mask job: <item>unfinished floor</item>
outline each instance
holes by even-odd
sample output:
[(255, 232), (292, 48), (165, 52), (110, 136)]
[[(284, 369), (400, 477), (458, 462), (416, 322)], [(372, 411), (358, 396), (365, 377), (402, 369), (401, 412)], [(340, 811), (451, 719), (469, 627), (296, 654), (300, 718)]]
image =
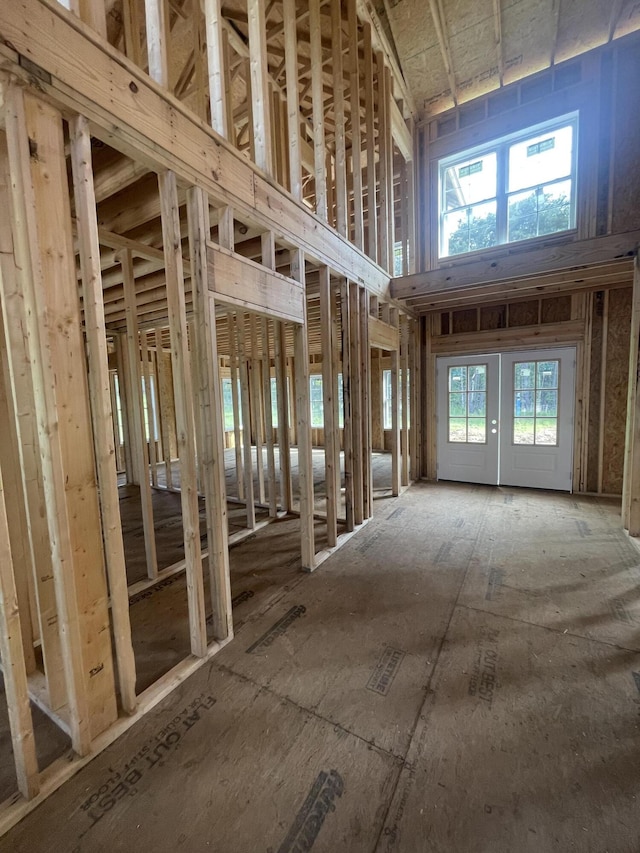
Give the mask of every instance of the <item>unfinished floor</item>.
[[(243, 596), (235, 640), (0, 841), (0, 851), (238, 851), (392, 851), (581, 851), (633, 853), (640, 845), (637, 773), (637, 751), (640, 704), (640, 555), (620, 529), (618, 502), (532, 491), (451, 484), (418, 484), (396, 499), (377, 502), (374, 519), (313, 575), (299, 573), (270, 598)], [(246, 548), (247, 575), (260, 570), (252, 540), (233, 549), (239, 558)], [(287, 537), (279, 539), (282, 564), (287, 561)], [(299, 545), (290, 537), (291, 556)]]

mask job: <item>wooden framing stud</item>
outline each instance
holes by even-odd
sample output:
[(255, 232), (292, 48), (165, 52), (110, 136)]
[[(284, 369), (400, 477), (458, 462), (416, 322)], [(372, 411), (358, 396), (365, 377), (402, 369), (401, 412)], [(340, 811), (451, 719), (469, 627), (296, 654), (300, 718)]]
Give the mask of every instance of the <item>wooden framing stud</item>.
[(162, 228), (167, 288), (167, 301), (174, 383), (182, 512), (188, 598), (191, 651), (197, 657), (205, 656), (207, 648), (205, 609), (196, 468), (195, 425), (191, 372), (189, 358), (179, 211), (176, 179), (174, 172), (166, 171), (158, 175), (162, 215)]
[(207, 523), (208, 556), (213, 618), (214, 639), (223, 640), (232, 635), (232, 616), (228, 548), (228, 529), (224, 453), (224, 421), (216, 335), (215, 300), (208, 287), (206, 246), (210, 232), (208, 199), (202, 190), (194, 187), (188, 191), (188, 206), (191, 277), (194, 290), (194, 316), (195, 342), (193, 363), (197, 366), (196, 374), (200, 421), (200, 444), (198, 451), (203, 477)]
[(125, 558), (119, 504), (111, 399), (98, 233), (91, 156), (91, 140), (88, 123), (83, 116), (75, 116), (70, 123), (70, 138), (75, 204), (78, 222), (78, 233), (83, 295), (84, 321), (89, 361), (89, 382), (95, 451), (106, 565), (108, 577), (121, 703), (126, 713), (133, 714), (137, 706), (135, 689), (136, 673), (131, 634)]

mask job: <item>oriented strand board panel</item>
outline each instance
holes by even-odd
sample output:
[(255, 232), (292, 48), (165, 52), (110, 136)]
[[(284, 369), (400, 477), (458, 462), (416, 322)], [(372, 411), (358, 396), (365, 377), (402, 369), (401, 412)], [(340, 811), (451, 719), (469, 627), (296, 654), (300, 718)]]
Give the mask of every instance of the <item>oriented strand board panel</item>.
[(452, 330), (454, 334), (477, 331), (478, 327), (478, 316), (476, 308), (460, 309), (452, 312)]
[(562, 0), (558, 25), (556, 57), (556, 62), (560, 62), (592, 49), (607, 42), (609, 37), (609, 27), (612, 13), (615, 3), (610, 0), (589, 0), (588, 5), (582, 0)]
[[(520, 0), (495, 3), (490, 0), (448, 0), (432, 4), (443, 11), (443, 32), (455, 79), (457, 100), (460, 104), (499, 88), (501, 84), (500, 71), (502, 66), (504, 85), (516, 81), (607, 42), (611, 27), (616, 38), (640, 28), (640, 9), (634, 0), (623, 0), (617, 22), (615, 17), (616, 5), (610, 0)], [(406, 79), (418, 109), (432, 115), (454, 106), (443, 53), (428, 1), (424, 0), (389, 0), (385, 6)], [(501, 47), (496, 45), (496, 21), (494, 10), (496, 4), (500, 10)]]
[(484, 306), (480, 308), (480, 330), (494, 330), (506, 327), (506, 305), (496, 305), (494, 306)]
[(605, 398), (603, 479), (603, 492), (610, 494), (621, 494), (623, 474), (629, 362), (629, 348), (631, 305), (631, 288), (610, 290), (609, 297)]
[(539, 304), (538, 300), (530, 300), (530, 301), (510, 303), (508, 307), (509, 327), (530, 326), (538, 323), (538, 308)]
[(453, 103), (446, 71), (428, 3), (423, 0), (399, 0), (399, 2), (385, 4), (387, 9), (393, 35), (400, 56), (404, 73), (419, 110), (426, 106), (429, 111), (437, 112), (452, 107)]
[(313, 851), (345, 850), (367, 853), (372, 850), (381, 827), (381, 810), (390, 802), (399, 767), (396, 759), (331, 723), (228, 671), (206, 667), (182, 685), (157, 709), (93, 761), (87, 769), (47, 800), (37, 811), (37, 836), (27, 821), (18, 826), (7, 840), (0, 841), (0, 850), (72, 850), (81, 853), (110, 853), (133, 850), (212, 850), (237, 853), (255, 850), (289, 851), (311, 849), (295, 843), (296, 839), (319, 839)]
[(588, 436), (587, 455), (587, 473), (586, 490), (594, 493), (598, 491), (598, 470), (602, 371), (603, 309), (604, 299), (604, 292), (600, 291), (589, 295), (593, 302), (593, 310), (591, 340), (591, 365), (589, 383)]
[[(296, 704), (314, 708), (318, 714), (396, 755), (405, 751), (436, 653), (438, 637), (455, 596), (481, 524), (481, 516), (466, 518), (455, 494), (425, 503), (419, 492), (409, 492), (401, 506), (386, 503), (376, 508), (377, 524), (367, 537), (355, 537), (343, 546), (331, 578), (319, 573), (282, 599), (269, 613), (243, 628), (242, 642), (226, 649), (220, 660), (238, 674), (262, 684)], [(429, 577), (416, 570), (417, 565), (433, 564), (435, 572)], [(425, 540), (425, 511), (433, 533)], [(478, 495), (478, 507), (483, 506), (488, 495)], [(454, 524), (455, 535), (447, 527)], [(305, 676), (313, 671), (313, 680)]]
[[(617, 644), (640, 652), (640, 638), (636, 627), (640, 619), (640, 602), (634, 593), (638, 559), (636, 547), (626, 539), (620, 524), (618, 500), (605, 498), (598, 500), (571, 495), (550, 494), (528, 489), (506, 488), (494, 491), (477, 546), (475, 570), (467, 575), (458, 601), (461, 606), (486, 610), (497, 616), (543, 627), (550, 631), (608, 645)], [(590, 619), (583, 618), (585, 613), (592, 614)]]
[(636, 228), (640, 223), (640, 206), (637, 201), (640, 194), (640, 126), (637, 118), (640, 113), (640, 87), (636, 84), (640, 76), (640, 52), (636, 44), (617, 51), (615, 69), (616, 91), (614, 115), (614, 139), (615, 151), (614, 172), (611, 179), (612, 187), (612, 232), (624, 232)]
[(554, 12), (554, 0), (543, 0), (533, 3), (528, 0), (521, 0), (512, 4), (503, 4), (502, 18), (503, 22), (505, 69), (504, 81), (506, 85), (550, 66), (555, 27)]
[(619, 18), (617, 22), (614, 35), (617, 38), (635, 31), (640, 28), (640, 4), (635, 0), (624, 0)]
[[(415, 101), (429, 113), (439, 113), (454, 106), (449, 84), (439, 45), (435, 42), (427, 48), (416, 53), (403, 60), (402, 66), (409, 81)], [(421, 81), (430, 81), (428, 87)], [(428, 14), (423, 7), (423, 14)]]
[[(631, 671), (639, 655), (461, 607), (455, 613), (433, 687), (433, 697), (420, 716), (407, 767), (403, 769), (384, 831), (381, 853), (420, 853), (426, 849), (470, 853), (569, 850), (633, 850), (638, 840), (632, 746), (637, 736), (637, 691)], [(613, 825), (620, 828), (613, 843)], [(616, 713), (611, 713), (614, 696)]]
[(498, 53), (495, 46), (495, 20), (492, 0), (457, 0), (453, 3), (444, 3), (445, 15), (452, 61), (456, 74), (459, 102), (465, 102), (485, 93), (490, 88), (495, 88), (499, 83), (499, 68)]
[(541, 299), (541, 323), (553, 323), (571, 320), (571, 295)]

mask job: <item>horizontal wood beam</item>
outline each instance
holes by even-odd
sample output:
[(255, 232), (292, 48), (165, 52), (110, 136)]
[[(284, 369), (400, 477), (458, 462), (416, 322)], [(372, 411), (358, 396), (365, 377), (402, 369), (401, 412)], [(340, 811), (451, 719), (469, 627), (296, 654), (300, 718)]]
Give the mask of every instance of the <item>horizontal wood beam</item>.
[[(0, 4), (0, 61), (19, 78), (37, 86), (38, 92), (62, 108), (66, 115), (81, 113), (91, 121), (93, 135), (153, 170), (172, 169), (184, 184), (201, 186), (220, 205), (231, 204), (242, 220), (273, 231), (277, 241), (302, 248), (307, 256), (385, 298), (390, 294), (388, 274), (259, 170), (213, 130), (204, 125), (190, 109), (157, 84), (117, 50), (96, 36), (55, 0), (20, 0), (20, 3)], [(79, 65), (91, 69), (91, 75), (78, 73)]]
[(431, 352), (435, 354), (470, 352), (492, 352), (511, 348), (520, 349), (532, 346), (580, 342), (584, 337), (584, 320), (569, 320), (571, 321), (545, 324), (532, 327), (519, 327), (432, 337), (430, 345)]
[(399, 337), (398, 328), (391, 325), (377, 318), (369, 316), (369, 342), (371, 347), (376, 347), (388, 351), (397, 351), (399, 347)]
[(603, 263), (635, 255), (640, 241), (640, 231), (632, 231), (627, 233), (526, 250), (504, 247), (490, 251), (480, 260), (451, 264), (429, 271), (392, 280), (391, 293), (394, 298), (407, 299), (425, 295), (430, 296), (434, 294), (470, 286), (520, 278), (530, 278), (544, 272), (572, 270), (577, 273), (587, 269), (590, 265)]
[(631, 286), (633, 258), (624, 258), (604, 264), (600, 264), (585, 268), (563, 270), (484, 285), (469, 286), (408, 300), (404, 303), (418, 313), (436, 310), (444, 310), (462, 306), (510, 301), (594, 290), (616, 286)]
[(303, 286), (299, 283), (233, 252), (208, 242), (207, 247), (207, 257), (209, 281), (209, 289), (216, 294), (217, 301), (222, 302), (269, 317), (297, 323), (304, 323), (305, 295)]

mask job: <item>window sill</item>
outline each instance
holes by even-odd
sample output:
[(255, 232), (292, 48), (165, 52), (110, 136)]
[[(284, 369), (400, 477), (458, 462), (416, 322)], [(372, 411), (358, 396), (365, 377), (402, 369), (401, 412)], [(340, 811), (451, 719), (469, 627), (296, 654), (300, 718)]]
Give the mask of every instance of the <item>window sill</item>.
[(507, 257), (513, 255), (524, 254), (531, 250), (570, 244), (578, 238), (578, 228), (570, 230), (521, 241), (502, 244), (492, 247), (449, 257), (438, 258), (435, 269), (449, 269), (480, 261)]

